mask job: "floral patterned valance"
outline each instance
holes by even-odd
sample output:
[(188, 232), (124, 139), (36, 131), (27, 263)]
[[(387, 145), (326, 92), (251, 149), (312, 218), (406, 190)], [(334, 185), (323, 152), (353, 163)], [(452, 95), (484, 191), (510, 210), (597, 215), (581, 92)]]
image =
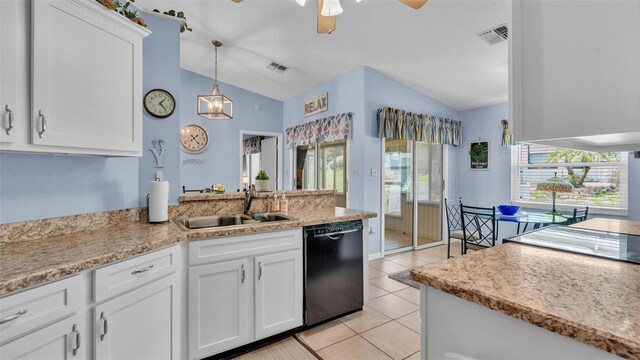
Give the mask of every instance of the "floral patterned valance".
[(421, 114), (410, 113), (403, 110), (384, 107), (378, 110), (378, 114), (379, 138), (409, 140), (447, 145), (460, 146), (462, 135), (462, 125), (460, 121)]
[(302, 145), (306, 145), (315, 143), (341, 140), (345, 140), (349, 138), (352, 117), (352, 113), (343, 113), (336, 115), (322, 118), (295, 126), (286, 129), (286, 141), (288, 147), (296, 147)]
[(255, 137), (248, 138), (243, 140), (243, 154), (246, 155), (258, 153), (261, 153), (261, 141), (265, 138), (261, 136), (253, 136)]

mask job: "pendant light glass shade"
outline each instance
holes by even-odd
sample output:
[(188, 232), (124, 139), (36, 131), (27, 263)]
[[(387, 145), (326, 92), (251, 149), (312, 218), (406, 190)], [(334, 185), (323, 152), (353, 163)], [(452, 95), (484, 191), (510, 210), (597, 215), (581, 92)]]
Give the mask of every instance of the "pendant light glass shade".
[(304, 6), (306, 2), (306, 0), (295, 0), (300, 6)]
[(215, 62), (214, 66), (215, 76), (215, 82), (211, 94), (198, 95), (197, 100), (197, 114), (209, 120), (224, 120), (233, 119), (233, 101), (220, 92), (217, 82), (217, 50), (222, 44), (218, 41), (212, 41), (215, 48)]
[(342, 8), (339, 0), (324, 0), (321, 12), (322, 17), (323, 16), (335, 16), (340, 14), (343, 12), (343, 8)]

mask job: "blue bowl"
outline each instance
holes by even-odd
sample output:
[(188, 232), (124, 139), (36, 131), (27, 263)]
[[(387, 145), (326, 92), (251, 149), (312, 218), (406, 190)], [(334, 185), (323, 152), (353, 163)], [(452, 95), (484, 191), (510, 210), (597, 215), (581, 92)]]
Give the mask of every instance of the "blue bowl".
[(511, 205), (498, 205), (497, 208), (503, 215), (505, 215), (509, 216), (514, 215), (518, 212), (520, 208), (519, 206)]

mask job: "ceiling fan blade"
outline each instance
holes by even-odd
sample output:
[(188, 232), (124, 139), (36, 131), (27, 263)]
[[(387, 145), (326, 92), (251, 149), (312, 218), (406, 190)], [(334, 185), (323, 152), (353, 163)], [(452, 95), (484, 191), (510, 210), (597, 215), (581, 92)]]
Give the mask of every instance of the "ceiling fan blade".
[(418, 9), (422, 7), (423, 5), (427, 3), (428, 0), (398, 0), (402, 3), (414, 9)]
[(318, 0), (317, 21), (317, 33), (322, 34), (329, 34), (333, 32), (336, 28), (336, 16), (321, 16), (321, 12), (323, 5), (323, 0)]

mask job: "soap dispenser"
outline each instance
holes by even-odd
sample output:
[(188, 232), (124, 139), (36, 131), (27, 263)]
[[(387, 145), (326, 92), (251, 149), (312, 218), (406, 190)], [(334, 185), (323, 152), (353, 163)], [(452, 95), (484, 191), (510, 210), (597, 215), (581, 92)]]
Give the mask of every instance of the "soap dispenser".
[(285, 193), (283, 191), (279, 204), (279, 211), (283, 212), (287, 212), (288, 210), (288, 200), (286, 197)]
[(280, 201), (276, 191), (274, 193), (273, 199), (270, 203), (270, 212), (279, 212), (280, 210)]

